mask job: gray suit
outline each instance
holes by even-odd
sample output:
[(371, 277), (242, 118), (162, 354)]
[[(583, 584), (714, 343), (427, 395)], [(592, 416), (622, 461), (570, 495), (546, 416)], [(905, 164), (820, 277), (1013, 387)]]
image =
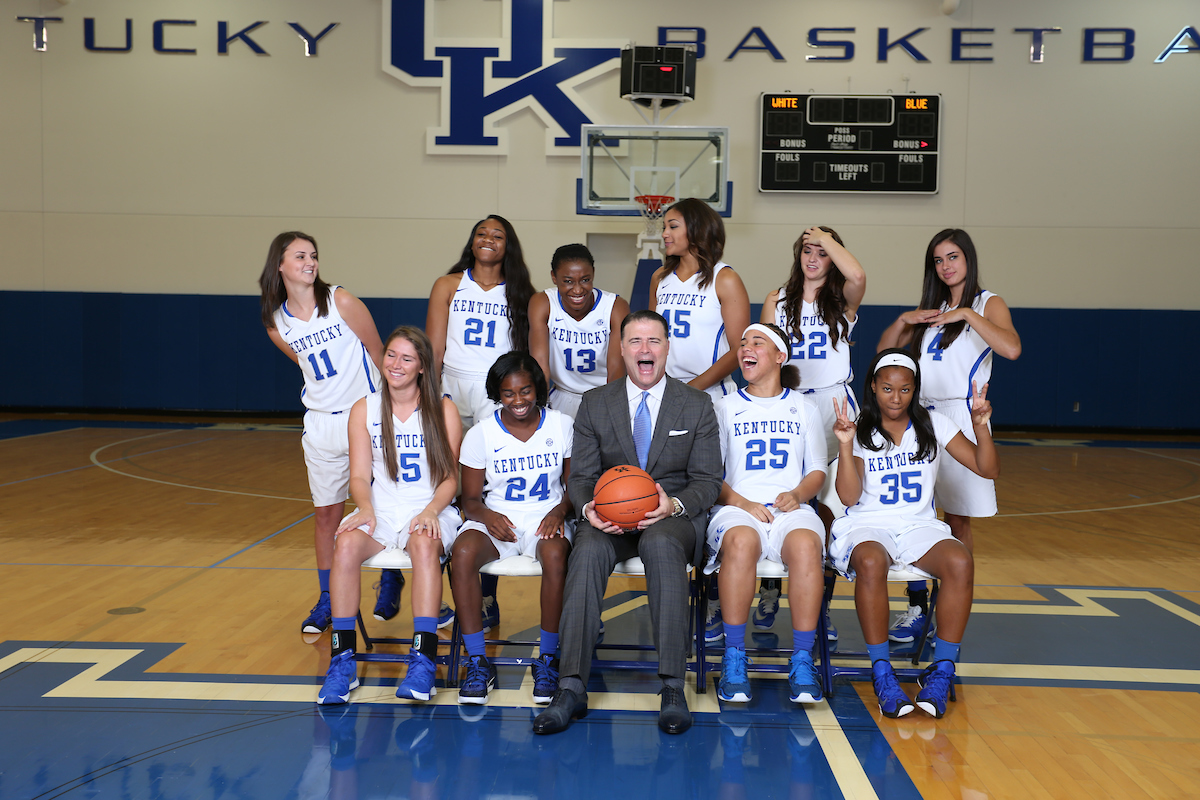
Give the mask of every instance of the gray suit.
[[(597, 530), (581, 517), (574, 540), (565, 587), (561, 630), (560, 675), (581, 677), (586, 687), (591, 665), (592, 653), (599, 632), (601, 605), (609, 576), (617, 562), (638, 555), (646, 565), (648, 601), (659, 659), (659, 675), (682, 678), (686, 675), (688, 586), (687, 563), (699, 564), (703, 549), (708, 512), (721, 490), (723, 471), (717, 423), (710, 395), (667, 377), (647, 461), (647, 470), (670, 496), (678, 497), (685, 507), (685, 518), (669, 517), (640, 532), (611, 535)], [(568, 492), (575, 508), (580, 510), (593, 499), (593, 487), (602, 473), (613, 466), (638, 463), (632, 436), (626, 378), (585, 393), (576, 418)]]

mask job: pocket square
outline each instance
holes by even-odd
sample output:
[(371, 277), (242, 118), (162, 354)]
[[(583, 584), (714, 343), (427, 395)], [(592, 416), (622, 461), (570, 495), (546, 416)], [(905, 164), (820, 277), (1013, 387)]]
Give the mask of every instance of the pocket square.
[(678, 436), (685, 435), (690, 431), (686, 430), (673, 430), (669, 431), (668, 436)]

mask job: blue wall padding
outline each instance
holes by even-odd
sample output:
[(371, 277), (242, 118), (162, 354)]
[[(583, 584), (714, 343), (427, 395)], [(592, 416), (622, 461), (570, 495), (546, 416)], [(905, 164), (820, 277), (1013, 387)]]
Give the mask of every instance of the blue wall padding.
[[(258, 299), (246, 296), (182, 295), (1, 291), (0, 298), (8, 312), (0, 318), (0, 334), (8, 344), (4, 379), (0, 382), (0, 406), (15, 407), (300, 412), (300, 371), (271, 344), (259, 320)], [(1007, 427), (1198, 429), (1200, 425), (1183, 400), (1200, 390), (1200, 373), (1183, 358), (1189, 342), (1200, 341), (1200, 311), (1016, 309), (1011, 312), (1025, 350), (1016, 363), (996, 357), (989, 397), (995, 405), (994, 423)], [(862, 394), (862, 380), (880, 334), (907, 306), (863, 306), (855, 333), (855, 392)], [(383, 337), (399, 324), (424, 325), (427, 299), (364, 298)], [(751, 316), (757, 320), (760, 307), (755, 304)]]

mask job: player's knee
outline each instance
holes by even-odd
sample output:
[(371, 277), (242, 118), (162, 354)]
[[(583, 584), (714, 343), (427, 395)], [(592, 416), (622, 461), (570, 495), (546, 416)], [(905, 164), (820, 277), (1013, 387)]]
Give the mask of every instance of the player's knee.
[(819, 535), (814, 531), (802, 529), (790, 531), (784, 541), (783, 550), (786, 559), (806, 563), (820, 564), (823, 556), (823, 543)]
[(889, 556), (884, 548), (873, 542), (866, 542), (855, 547), (850, 559), (850, 565), (859, 579), (868, 580), (885, 580), (891, 561)]
[(548, 539), (539, 543), (537, 550), (537, 557), (542, 566), (543, 575), (560, 575), (565, 574), (569, 550), (569, 546), (565, 539)]
[(747, 527), (737, 527), (727, 532), (721, 543), (722, 557), (723, 561), (735, 560), (739, 561), (752, 560), (757, 562), (761, 553), (761, 544), (757, 532)]
[(974, 563), (972, 555), (965, 547), (960, 545), (951, 551), (945, 561), (943, 569), (944, 575), (940, 578), (943, 582), (953, 585), (966, 585), (973, 584), (974, 576)]

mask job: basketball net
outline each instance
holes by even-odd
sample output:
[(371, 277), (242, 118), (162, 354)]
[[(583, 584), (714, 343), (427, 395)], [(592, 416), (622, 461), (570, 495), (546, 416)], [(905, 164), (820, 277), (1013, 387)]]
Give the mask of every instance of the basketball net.
[(641, 195), (633, 198), (638, 204), (644, 223), (644, 233), (640, 239), (661, 239), (663, 224), (663, 216), (668, 207), (674, 202), (675, 198), (671, 196), (659, 195)]

